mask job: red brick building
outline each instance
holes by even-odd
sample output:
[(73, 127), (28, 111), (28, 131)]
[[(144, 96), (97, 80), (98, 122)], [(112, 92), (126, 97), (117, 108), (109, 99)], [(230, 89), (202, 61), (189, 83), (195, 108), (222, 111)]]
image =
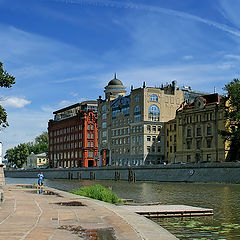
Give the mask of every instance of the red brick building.
[(84, 102), (75, 104), (57, 111), (53, 112), (54, 116), (54, 120), (50, 120), (48, 123), (49, 145), (49, 161), (50, 167), (64, 167), (62, 168), (71, 167), (90, 167), (98, 165), (98, 141), (97, 118), (97, 101), (86, 101)]

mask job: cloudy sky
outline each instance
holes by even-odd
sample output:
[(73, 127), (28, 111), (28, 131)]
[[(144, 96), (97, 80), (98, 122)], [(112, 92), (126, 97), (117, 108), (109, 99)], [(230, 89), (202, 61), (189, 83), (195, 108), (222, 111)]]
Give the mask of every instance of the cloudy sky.
[(52, 118), (53, 111), (77, 102), (88, 99), (96, 99), (99, 95), (103, 95), (104, 86), (112, 79), (115, 72), (129, 90), (130, 86), (139, 87), (144, 80), (148, 86), (158, 86), (176, 79), (178, 86), (191, 86), (195, 90), (213, 93), (214, 85), (221, 94), (223, 86), (234, 78), (239, 77), (240, 57), (240, 19), (239, 14), (240, 0), (183, 0), (117, 0), (113, 1), (95, 0), (0, 0), (0, 60), (8, 72), (16, 77), (16, 84), (10, 89), (0, 89), (1, 103), (7, 110), (8, 114), (9, 127), (0, 132), (0, 139), (3, 143), (4, 151), (20, 143), (31, 141), (38, 135), (47, 130), (48, 120)]

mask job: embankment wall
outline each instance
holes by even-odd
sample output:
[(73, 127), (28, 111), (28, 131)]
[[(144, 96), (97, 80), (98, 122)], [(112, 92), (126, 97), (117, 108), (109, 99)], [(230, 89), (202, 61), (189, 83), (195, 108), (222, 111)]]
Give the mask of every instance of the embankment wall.
[(112, 180), (149, 181), (172, 182), (208, 182), (231, 183), (240, 183), (240, 163), (236, 162), (237, 163), (217, 163), (195, 164), (179, 164), (151, 166), (125, 167), (127, 166), (109, 167), (78, 168), (58, 169), (43, 169), (21, 170), (5, 170), (5, 177), (24, 178), (36, 178), (39, 172), (43, 171), (46, 178), (51, 179), (81, 179)]

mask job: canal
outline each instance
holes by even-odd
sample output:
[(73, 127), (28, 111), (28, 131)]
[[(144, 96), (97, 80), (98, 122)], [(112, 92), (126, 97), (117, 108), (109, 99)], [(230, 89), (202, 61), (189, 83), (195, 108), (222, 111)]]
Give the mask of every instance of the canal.
[[(168, 204), (182, 204), (199, 207), (210, 208), (214, 208), (214, 215), (206, 217), (182, 218), (172, 218), (152, 219), (180, 239), (184, 240), (188, 239), (193, 240), (207, 240), (211, 239), (222, 240), (240, 240), (240, 184), (218, 184), (196, 183), (173, 183), (151, 182), (141, 182), (131, 183), (124, 181), (115, 182), (115, 181), (105, 181), (100, 180), (94, 181), (90, 181), (86, 180), (82, 181), (74, 180), (51, 180), (47, 179), (45, 183), (47, 186), (66, 191), (77, 189), (82, 186), (86, 186), (90, 185), (99, 184), (109, 187), (121, 198), (134, 199), (132, 200), (143, 202), (160, 202)], [(36, 183), (37, 179), (23, 178), (19, 179), (15, 178), (6, 178), (6, 183)]]

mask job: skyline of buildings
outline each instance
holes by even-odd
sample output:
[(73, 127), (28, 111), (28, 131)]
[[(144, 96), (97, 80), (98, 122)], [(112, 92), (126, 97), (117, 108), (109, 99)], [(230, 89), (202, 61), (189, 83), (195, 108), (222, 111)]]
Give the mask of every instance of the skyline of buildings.
[[(87, 101), (75, 104), (65, 108), (55, 111), (54, 120), (49, 120), (49, 155), (51, 167), (84, 167), (113, 165), (120, 166), (133, 166), (183, 162), (190, 162), (225, 161), (225, 147), (217, 131), (218, 128), (224, 129), (224, 123), (223, 108), (219, 109), (218, 115), (214, 114), (221, 101), (220, 97), (217, 93), (207, 95), (201, 92), (193, 91), (191, 87), (179, 88), (173, 80), (171, 84), (162, 85), (159, 87), (147, 87), (145, 81), (142, 87), (134, 89), (132, 85), (129, 95), (127, 93), (126, 88), (116, 75), (104, 88), (105, 97), (100, 96), (96, 101)], [(191, 123), (192, 126), (185, 125)]]

